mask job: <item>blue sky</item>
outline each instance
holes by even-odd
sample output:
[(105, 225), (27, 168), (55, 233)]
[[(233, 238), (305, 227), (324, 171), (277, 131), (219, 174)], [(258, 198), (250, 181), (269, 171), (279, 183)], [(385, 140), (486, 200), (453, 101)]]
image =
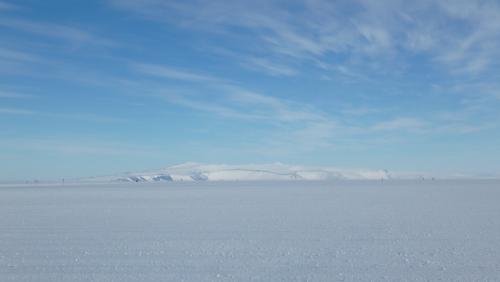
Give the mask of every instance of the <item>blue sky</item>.
[(315, 0), (293, 1), (166, 1), (154, 0), (46, 1), (0, 0), (0, 180), (41, 179), (98, 175), (133, 170), (151, 169), (188, 161), (235, 164), (283, 162), (293, 164), (337, 166), (343, 168), (382, 168), (399, 171), (420, 171), (436, 173), (498, 174), (500, 169), (500, 4), (496, 1), (420, 1), (416, 3), (394, 0), (331, 1)]

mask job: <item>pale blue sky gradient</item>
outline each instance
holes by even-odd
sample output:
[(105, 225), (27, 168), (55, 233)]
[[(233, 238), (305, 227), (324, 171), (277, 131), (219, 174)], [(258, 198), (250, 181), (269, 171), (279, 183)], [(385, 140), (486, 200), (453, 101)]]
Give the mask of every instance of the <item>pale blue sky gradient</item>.
[(368, 168), (437, 173), (500, 174), (500, 5), (498, 1), (410, 1), (386, 0), (331, 1), (321, 0), (287, 1), (166, 1), (154, 0), (48, 1), (0, 0), (0, 180), (46, 179), (99, 175), (131, 170), (146, 170), (188, 161), (235, 164), (281, 162), (294, 164), (335, 166), (345, 168)]

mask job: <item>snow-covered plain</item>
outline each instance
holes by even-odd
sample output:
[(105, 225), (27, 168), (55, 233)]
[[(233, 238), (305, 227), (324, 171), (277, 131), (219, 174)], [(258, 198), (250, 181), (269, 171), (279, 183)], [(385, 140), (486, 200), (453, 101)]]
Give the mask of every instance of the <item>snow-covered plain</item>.
[(0, 281), (500, 281), (500, 182), (495, 180), (413, 181), (392, 180), (382, 181), (336, 181), (228, 182), (175, 182), (145, 183), (0, 186)]

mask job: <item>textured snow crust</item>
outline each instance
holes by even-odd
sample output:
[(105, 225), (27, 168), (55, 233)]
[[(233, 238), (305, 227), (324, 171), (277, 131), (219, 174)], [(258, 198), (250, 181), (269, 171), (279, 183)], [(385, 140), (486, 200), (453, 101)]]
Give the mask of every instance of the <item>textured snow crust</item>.
[(0, 281), (500, 281), (500, 181), (403, 181), (389, 180), (385, 181), (269, 182), (181, 182), (59, 185), (0, 186)]

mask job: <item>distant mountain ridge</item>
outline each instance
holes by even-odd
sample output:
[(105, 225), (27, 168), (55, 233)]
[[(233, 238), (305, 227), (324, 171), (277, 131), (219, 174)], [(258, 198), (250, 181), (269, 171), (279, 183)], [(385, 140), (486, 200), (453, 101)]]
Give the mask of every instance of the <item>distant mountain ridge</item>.
[(389, 179), (393, 176), (386, 170), (351, 170), (323, 167), (315, 167), (288, 165), (280, 163), (266, 164), (238, 165), (221, 165), (190, 163), (184, 163), (153, 171), (124, 173), (120, 175), (87, 178), (81, 179), (78, 181), (91, 182), (158, 182), (181, 181), (272, 181), (317, 180), (350, 179), (380, 180)]

